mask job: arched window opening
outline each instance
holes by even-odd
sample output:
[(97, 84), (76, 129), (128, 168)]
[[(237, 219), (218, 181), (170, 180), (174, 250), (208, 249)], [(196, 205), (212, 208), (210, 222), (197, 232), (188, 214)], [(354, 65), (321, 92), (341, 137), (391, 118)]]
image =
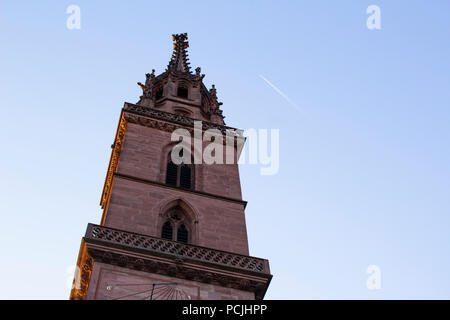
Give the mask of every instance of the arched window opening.
[(163, 89), (161, 88), (157, 90), (155, 94), (155, 100), (158, 100), (162, 98), (163, 96)]
[[(166, 180), (166, 184), (174, 186), (177, 186), (178, 174), (178, 166), (172, 162), (172, 161), (169, 157), (168, 165), (167, 163)], [(169, 156), (170, 157), (170, 153)]]
[(179, 226), (177, 232), (177, 240), (178, 242), (187, 243), (188, 241), (188, 231), (184, 225), (185, 224), (183, 224)]
[(186, 87), (179, 85), (181, 86), (178, 86), (177, 92), (177, 96), (183, 98), (187, 99), (188, 97), (188, 89)]
[(180, 171), (180, 187), (188, 189), (192, 188), (191, 187), (191, 169), (189, 165), (182, 164)]
[[(183, 164), (177, 165), (172, 162), (171, 157), (171, 153), (169, 153), (167, 161), (166, 178), (166, 184), (172, 186), (179, 187), (187, 189), (193, 189), (194, 186), (193, 181), (194, 173), (194, 169), (192, 164)], [(179, 155), (182, 156), (182, 149)]]
[(163, 226), (162, 230), (161, 237), (165, 239), (172, 240), (173, 236), (173, 231), (172, 226), (170, 222), (171, 221), (166, 221)]
[(192, 225), (192, 223), (186, 215), (181, 207), (177, 206), (171, 209), (164, 214), (163, 217), (164, 224), (162, 226), (161, 237), (164, 239), (185, 243), (189, 243), (189, 231)]

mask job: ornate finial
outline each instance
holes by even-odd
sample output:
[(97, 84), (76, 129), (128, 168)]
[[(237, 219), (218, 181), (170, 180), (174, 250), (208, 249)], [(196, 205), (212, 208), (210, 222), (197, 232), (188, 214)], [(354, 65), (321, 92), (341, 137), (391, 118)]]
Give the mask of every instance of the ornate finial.
[(150, 74), (151, 73), (146, 73), (146, 85), (147, 87), (150, 83), (155, 77), (155, 69), (152, 69), (152, 73)]
[(218, 106), (222, 105), (223, 103), (218, 101), (217, 95), (217, 91), (215, 86), (216, 85), (212, 84), (212, 88), (209, 90), (210, 94), (214, 101)]
[(174, 47), (173, 52), (171, 59), (169, 63), (169, 69), (173, 71), (177, 71), (186, 72), (190, 73), (190, 69), (188, 59), (187, 49), (189, 46), (187, 33), (180, 34), (172, 34), (173, 43)]
[(150, 73), (146, 73), (146, 80), (144, 85), (140, 82), (137, 83), (140, 88), (142, 89), (143, 93), (143, 94), (140, 98), (139, 102), (136, 104), (148, 106), (152, 104), (154, 102), (153, 89), (153, 81), (155, 77), (155, 70), (153, 69), (151, 75)]
[(189, 44), (187, 40), (188, 38), (187, 33), (183, 33), (181, 34), (174, 34), (173, 33), (172, 38), (174, 42), (174, 49), (175, 49), (177, 44), (179, 44), (183, 46), (183, 48), (188, 48), (189, 46)]
[(213, 116), (215, 116), (212, 119), (213, 122), (216, 121), (222, 122), (224, 125), (224, 117), (220, 108), (220, 107), (223, 103), (218, 101), (216, 88), (214, 84), (213, 83), (211, 89), (209, 89), (209, 93), (213, 101), (212, 103), (212, 107), (211, 111)]
[(205, 74), (201, 74), (201, 68), (199, 67), (198, 66), (195, 70), (196, 74), (195, 75), (198, 81), (199, 80), (203, 80), (203, 79), (205, 76)]
[(217, 97), (217, 91), (214, 84), (212, 84), (212, 89), (211, 87), (210, 92), (212, 96), (216, 101)]

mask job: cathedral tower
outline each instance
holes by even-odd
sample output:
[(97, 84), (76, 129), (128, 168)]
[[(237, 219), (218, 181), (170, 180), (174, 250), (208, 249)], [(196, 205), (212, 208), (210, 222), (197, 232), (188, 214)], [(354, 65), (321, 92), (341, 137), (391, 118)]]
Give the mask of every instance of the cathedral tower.
[[(154, 72), (147, 74), (145, 84), (138, 83), (144, 93), (136, 104), (125, 103), (121, 113), (100, 203), (104, 212), (99, 225), (89, 224), (81, 243), (74, 283), (70, 299), (262, 299), (270, 282), (271, 276), (267, 260), (249, 256), (245, 217), (246, 202), (242, 200), (239, 174), (237, 162), (238, 152), (232, 162), (207, 164), (194, 161), (177, 162), (171, 157), (172, 149), (180, 142), (171, 140), (173, 132), (178, 129), (187, 134), (192, 134), (194, 141), (196, 124), (202, 138), (210, 128), (217, 132), (234, 136), (231, 146), (227, 144), (223, 149), (232, 148), (235, 152), (239, 148), (237, 140), (242, 139), (240, 131), (226, 126), (214, 84), (210, 90), (205, 87), (200, 67), (191, 72), (187, 52), (187, 34), (173, 35), (174, 49), (167, 69), (157, 77)], [(203, 140), (197, 142), (204, 148), (208, 143)], [(194, 158), (196, 150), (192, 150), (188, 158)]]

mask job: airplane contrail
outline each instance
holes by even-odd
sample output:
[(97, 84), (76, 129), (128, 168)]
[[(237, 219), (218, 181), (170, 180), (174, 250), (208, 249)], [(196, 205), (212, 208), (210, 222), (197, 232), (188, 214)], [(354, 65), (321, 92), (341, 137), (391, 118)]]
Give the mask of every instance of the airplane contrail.
[(259, 75), (264, 81), (280, 95), (288, 102), (293, 106), (299, 110), (300, 111), (301, 111), (300, 107), (285, 94), (278, 88), (267, 79), (264, 76), (260, 75)]

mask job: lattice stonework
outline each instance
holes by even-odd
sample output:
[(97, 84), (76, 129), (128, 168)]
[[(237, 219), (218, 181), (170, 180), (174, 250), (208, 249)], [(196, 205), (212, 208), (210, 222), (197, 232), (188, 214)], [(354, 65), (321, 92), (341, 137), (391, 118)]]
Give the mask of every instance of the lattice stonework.
[(107, 210), (107, 206), (111, 192), (112, 187), (114, 178), (114, 174), (117, 170), (119, 159), (120, 153), (122, 148), (126, 130), (127, 126), (127, 121), (125, 118), (123, 113), (121, 113), (120, 119), (114, 142), (112, 146), (112, 151), (110, 161), (108, 168), (104, 186), (101, 200), (100, 205), (104, 211), (101, 224), (103, 224), (105, 219), (105, 215)]
[(208, 248), (172, 241), (156, 237), (142, 235), (100, 226), (90, 224), (86, 236), (87, 239), (94, 239), (138, 249), (142, 249), (175, 256), (179, 259), (184, 258), (235, 268), (261, 273), (269, 273), (267, 260)]
[(79, 254), (72, 287), (70, 298), (72, 300), (85, 300), (87, 295), (90, 280), (92, 272), (94, 265), (94, 260), (88, 253), (84, 238), (81, 243)]

